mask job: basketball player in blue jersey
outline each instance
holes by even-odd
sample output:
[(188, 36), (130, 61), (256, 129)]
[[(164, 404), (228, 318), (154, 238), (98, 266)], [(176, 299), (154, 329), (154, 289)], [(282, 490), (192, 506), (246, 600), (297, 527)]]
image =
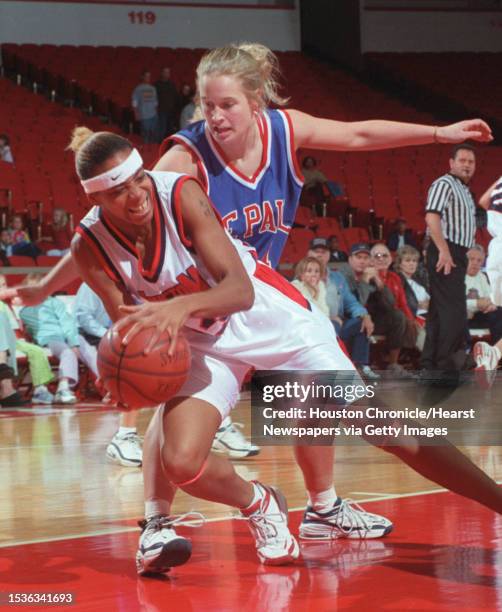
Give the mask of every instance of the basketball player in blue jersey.
[[(273, 267), (277, 266), (295, 217), (303, 182), (296, 156), (297, 148), (335, 150), (371, 150), (436, 142), (452, 143), (471, 138), (483, 141), (492, 140), (490, 129), (482, 120), (466, 121), (443, 127), (413, 125), (379, 120), (349, 123), (316, 118), (295, 110), (270, 110), (268, 104), (282, 106), (285, 102), (277, 93), (277, 60), (270, 50), (259, 44), (242, 44), (215, 49), (202, 58), (197, 70), (197, 100), (202, 118), (164, 142), (160, 151), (166, 151), (155, 166), (155, 170), (172, 170), (188, 174), (199, 179), (231, 234), (254, 246), (262, 260)], [(309, 498), (306, 512), (300, 528), (301, 538), (379, 537), (390, 531), (392, 525), (388, 519), (357, 509), (338, 497), (333, 484), (334, 449), (330, 447), (299, 447), (295, 448), (296, 459), (302, 470)], [(144, 469), (147, 512), (168, 513), (171, 503), (161, 473), (156, 473), (157, 485), (150, 487), (153, 480), (150, 470), (159, 462), (147, 461)], [(151, 447), (158, 448), (155, 431), (151, 428), (145, 437), (144, 453), (149, 455)]]
[[(294, 562), (300, 549), (288, 529), (286, 501), (277, 490), (257, 482), (245, 482), (227, 459), (210, 453), (212, 440), (222, 418), (234, 407), (245, 372), (251, 365), (257, 369), (342, 370), (351, 372), (352, 382), (361, 382), (353, 365), (340, 348), (330, 321), (281, 276), (251, 255), (252, 249), (226, 233), (202, 187), (193, 177), (172, 172), (145, 172), (140, 155), (125, 138), (108, 132), (93, 133), (85, 128), (76, 128), (72, 142), (78, 175), (93, 207), (81, 222), (72, 244), (72, 254), (79, 273), (102, 300), (112, 320), (120, 320), (123, 327), (132, 325), (124, 339), (125, 344), (143, 328), (155, 328), (148, 350), (166, 330), (174, 341), (182, 328), (192, 348), (192, 370), (180, 393), (157, 410), (150, 425), (162, 432), (153, 458), (164, 478), (193, 496), (238, 507), (246, 518), (255, 539), (258, 556), (264, 564), (277, 565)], [(397, 456), (422, 475), (502, 514), (502, 489), (444, 438), (437, 437), (432, 447), (429, 439), (405, 434), (376, 444)], [(146, 519), (136, 560), (138, 573), (162, 572), (187, 560), (191, 552), (188, 541), (176, 535), (173, 520), (159, 514)], [(323, 537), (322, 530), (314, 531), (315, 521), (308, 517), (309, 535)], [(287, 332), (296, 328), (303, 330), (296, 336)], [(346, 533), (360, 529), (356, 523)], [(191, 283), (184, 282), (190, 272)]]
[[(276, 265), (296, 211), (301, 185), (301, 177), (296, 161), (296, 150), (301, 147), (334, 150), (372, 150), (437, 142), (454, 143), (469, 139), (488, 141), (492, 139), (489, 127), (481, 120), (469, 120), (443, 127), (407, 124), (379, 120), (348, 123), (316, 118), (295, 110), (271, 111), (266, 108), (269, 103), (278, 105), (283, 102), (277, 94), (275, 75), (276, 61), (272, 53), (262, 45), (241, 45), (216, 49), (202, 59), (197, 70), (198, 96), (204, 120), (174, 136), (174, 145), (157, 164), (156, 169), (177, 171), (199, 178), (233, 234), (254, 245), (262, 259), (272, 265)], [(310, 501), (300, 529), (301, 538), (378, 537), (390, 530), (391, 522), (376, 515), (359, 511), (337, 497), (333, 484), (333, 449), (329, 447), (297, 447), (294, 452), (304, 475)], [(144, 452), (146, 519), (169, 515), (174, 489), (168, 487), (159, 462), (157, 432), (151, 427), (145, 439)], [(36, 293), (32, 287), (19, 289), (26, 302), (37, 301), (48, 291), (54, 291), (75, 276), (74, 262), (68, 257), (49, 274)], [(169, 522), (165, 520), (157, 530), (159, 555), (170, 542)]]

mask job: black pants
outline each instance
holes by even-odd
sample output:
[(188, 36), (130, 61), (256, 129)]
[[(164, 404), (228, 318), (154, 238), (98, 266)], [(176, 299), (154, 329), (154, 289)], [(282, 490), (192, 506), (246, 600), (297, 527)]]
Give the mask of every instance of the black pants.
[(502, 337), (502, 308), (498, 307), (495, 311), (487, 313), (477, 312), (469, 322), (469, 328), (489, 328), (492, 342), (495, 343)]
[(465, 288), (465, 279), (467, 264), (466, 252), (467, 248), (448, 242), (448, 246), (455, 266), (448, 275), (436, 271), (439, 253), (432, 240), (427, 251), (427, 268), (429, 277), (430, 293), (431, 298), (426, 323), (426, 338), (421, 361), (422, 368), (429, 370), (460, 370), (466, 366), (465, 339), (465, 330), (467, 326), (467, 314)]

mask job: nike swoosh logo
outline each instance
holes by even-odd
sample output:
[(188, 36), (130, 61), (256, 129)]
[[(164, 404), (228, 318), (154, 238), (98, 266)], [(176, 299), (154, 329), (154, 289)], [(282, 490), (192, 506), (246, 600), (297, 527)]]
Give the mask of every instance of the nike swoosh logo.
[(118, 175), (114, 177), (110, 177), (112, 181), (114, 181), (118, 179), (120, 175)]

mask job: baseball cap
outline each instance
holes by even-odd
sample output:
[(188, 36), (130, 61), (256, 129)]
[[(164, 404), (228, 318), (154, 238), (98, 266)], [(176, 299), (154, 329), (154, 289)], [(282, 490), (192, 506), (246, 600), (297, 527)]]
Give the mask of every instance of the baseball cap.
[(369, 254), (370, 254), (371, 250), (369, 245), (366, 243), (362, 242), (360, 243), (356, 243), (351, 246), (350, 251), (350, 255), (354, 255), (358, 253), (365, 252)]
[(324, 238), (315, 238), (311, 241), (310, 245), (310, 249), (323, 248), (330, 250), (329, 243), (328, 245), (328, 240)]

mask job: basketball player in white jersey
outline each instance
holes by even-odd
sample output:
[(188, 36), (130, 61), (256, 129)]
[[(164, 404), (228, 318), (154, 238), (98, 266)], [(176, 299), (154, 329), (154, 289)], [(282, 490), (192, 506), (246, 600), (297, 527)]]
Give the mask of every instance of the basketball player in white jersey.
[[(243, 45), (238, 47), (217, 49), (202, 63), (206, 71), (199, 75), (201, 90), (202, 108), (210, 134), (226, 160), (232, 163), (233, 173), (254, 177), (264, 155), (264, 148), (259, 116), (268, 102), (274, 99), (274, 80), (269, 51), (259, 45)], [(490, 128), (480, 120), (466, 121), (443, 127), (416, 125), (377, 120), (363, 122), (347, 123), (315, 118), (296, 111), (289, 111), (289, 141), (283, 152), (284, 159), (291, 158), (290, 165), (294, 165), (295, 150), (301, 146), (313, 148), (341, 150), (368, 150), (434, 142), (454, 143), (469, 138), (482, 141), (491, 140)], [(368, 513), (359, 513), (337, 497), (333, 484), (333, 449), (327, 447), (306, 449), (299, 447), (294, 450), (303, 472), (309, 494), (309, 507), (302, 523), (301, 532), (302, 537), (338, 537), (349, 534), (353, 537), (377, 537), (387, 532), (390, 525), (389, 521)], [(161, 469), (157, 469), (154, 479), (149, 472), (159, 461), (146, 461), (145, 476), (146, 515), (168, 514), (174, 491), (166, 486)], [(159, 167), (185, 172), (204, 180), (204, 172), (211, 183), (209, 163), (179, 143), (164, 156)], [(41, 291), (55, 290), (59, 282), (58, 277), (65, 280), (75, 273), (70, 260), (66, 260), (48, 276)], [(251, 233), (249, 237), (246, 224), (242, 235), (252, 243), (256, 233), (256, 249), (261, 250), (257, 240), (264, 239), (260, 223), (253, 223), (250, 210), (248, 217)], [(290, 216), (297, 206), (297, 200), (285, 201), (285, 213)], [(219, 210), (223, 205), (219, 200), (220, 194), (212, 189), (210, 194)], [(154, 454), (158, 446), (154, 445), (157, 428), (150, 428)], [(269, 199), (268, 191), (259, 194), (260, 203)], [(145, 439), (145, 455), (150, 445), (150, 434)], [(235, 215), (222, 209), (227, 219), (231, 221)], [(234, 211), (238, 217), (245, 218), (244, 209)], [(280, 160), (275, 150), (274, 164)], [(30, 299), (25, 288), (25, 299)], [(273, 254), (277, 261), (277, 248)], [(232, 231), (240, 232), (231, 226)]]
[[(487, 210), (487, 228), (492, 238), (489, 245), (486, 263), (486, 271), (489, 278), (492, 295), (492, 302), (497, 306), (502, 306), (502, 176), (487, 189), (479, 201), (480, 206)], [(473, 353), (479, 375), (478, 379), (484, 387), (490, 386), (494, 380), (494, 375), (502, 355), (502, 339), (492, 346), (483, 340), (474, 344)]]
[[(333, 370), (353, 371), (357, 380), (355, 368), (340, 348), (330, 321), (277, 273), (253, 257), (250, 248), (226, 234), (205, 193), (194, 178), (174, 173), (145, 173), (139, 153), (122, 136), (76, 128), (71, 146), (76, 152), (76, 170), (94, 208), (84, 218), (72, 243), (72, 253), (80, 275), (102, 299), (111, 318), (116, 321), (126, 312), (122, 325), (134, 324), (123, 341), (127, 342), (142, 328), (154, 327), (156, 331), (150, 345), (166, 330), (174, 341), (182, 328), (193, 351), (192, 373), (176, 398), (159, 408), (151, 423), (163, 431), (157, 461), (162, 462), (165, 478), (194, 496), (238, 507), (248, 520), (261, 561), (266, 564), (286, 564), (298, 557), (299, 547), (287, 527), (286, 505), (280, 493), (258, 482), (248, 483), (239, 477), (227, 459), (209, 453), (215, 431), (236, 402), (243, 377), (250, 365), (258, 369)], [(502, 490), (444, 438), (438, 438), (438, 446), (429, 446), (430, 441), (410, 435), (381, 444), (383, 449), (394, 454), (423, 475), (502, 514)], [(165, 570), (186, 561), (191, 553), (186, 539), (178, 537), (168, 517), (153, 517), (145, 523), (137, 556), (139, 574)], [(160, 530), (164, 535), (163, 543), (157, 536)], [(123, 306), (134, 301), (139, 305)], [(299, 334), (287, 333), (296, 328)]]

